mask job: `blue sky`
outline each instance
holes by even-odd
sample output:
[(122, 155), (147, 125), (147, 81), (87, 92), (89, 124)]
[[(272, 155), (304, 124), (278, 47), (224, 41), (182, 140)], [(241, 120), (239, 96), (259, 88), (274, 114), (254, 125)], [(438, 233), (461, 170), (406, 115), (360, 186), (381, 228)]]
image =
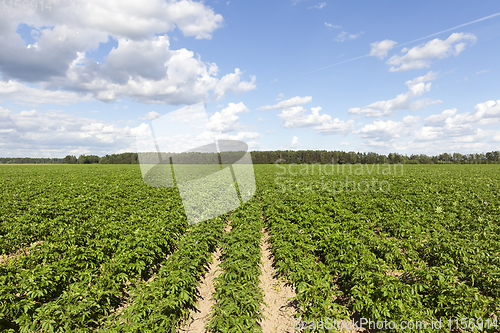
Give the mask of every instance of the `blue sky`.
[(218, 139), (233, 139), (245, 141), (251, 150), (319, 149), (387, 153), (392, 152), (438, 154), (444, 152), (476, 153), (500, 149), (500, 64), (500, 4), (496, 1), (421, 1), (417, 2), (385, 1), (197, 1), (184, 0), (108, 1), (52, 1), (52, 11), (0, 9), (0, 156), (62, 157), (68, 154), (106, 154), (136, 150), (136, 136), (149, 131), (150, 121), (187, 106), (205, 102), (208, 125)]

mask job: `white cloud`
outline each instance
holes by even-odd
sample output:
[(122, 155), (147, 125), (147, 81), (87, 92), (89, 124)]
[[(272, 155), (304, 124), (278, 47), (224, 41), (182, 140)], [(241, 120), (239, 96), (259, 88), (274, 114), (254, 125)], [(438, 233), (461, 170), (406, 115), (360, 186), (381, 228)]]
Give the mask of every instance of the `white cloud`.
[(405, 48), (401, 50), (401, 54), (392, 56), (386, 63), (391, 65), (390, 72), (404, 71), (414, 69), (419, 69), (429, 67), (434, 59), (442, 59), (452, 56), (457, 56), (468, 46), (472, 44), (476, 41), (476, 37), (472, 34), (468, 33), (453, 33), (445, 40), (441, 40), (437, 38), (426, 43), (414, 47), (410, 49)]
[(245, 92), (256, 89), (256, 84), (255, 86), (256, 77), (251, 75), (251, 82), (241, 80), (242, 71), (236, 68), (234, 73), (227, 74), (221, 78), (221, 79), (217, 84), (214, 91), (213, 99), (218, 100), (223, 99), (228, 91), (230, 91), (236, 94), (244, 93)]
[(292, 138), (292, 142), (291, 145), (294, 146), (298, 146), (299, 144), (299, 140), (297, 136), (295, 136)]
[(159, 0), (147, 0), (139, 2), (125, 2), (117, 0), (111, 0), (104, 2), (96, 0), (81, 1), (77, 0), (67, 3), (58, 3), (57, 12), (54, 23), (73, 25), (80, 27), (90, 27), (104, 31), (110, 34), (135, 39), (143, 38), (149, 36), (153, 33), (160, 33), (173, 30), (176, 26), (186, 36), (193, 36), (198, 39), (205, 38), (210, 39), (212, 32), (221, 26), (223, 22), (222, 15), (214, 13), (213, 9), (200, 2), (195, 2), (190, 0), (170, 1), (166, 2)]
[(220, 112), (216, 112), (213, 116), (210, 117), (208, 125), (209, 129), (215, 132), (224, 133), (234, 131), (238, 129), (241, 126), (238, 122), (239, 117), (235, 114), (240, 113), (249, 112), (249, 109), (241, 102), (237, 104), (233, 103), (229, 103), (227, 107)]
[(139, 128), (123, 127), (115, 124), (93, 119), (75, 116), (63, 111), (42, 112), (37, 110), (23, 111), (17, 114), (0, 107), (0, 142), (7, 144), (0, 146), (0, 156), (42, 156), (59, 157), (74, 151), (82, 153), (89, 152), (102, 155), (114, 152), (121, 148), (129, 146), (134, 140), (134, 132)]
[(354, 34), (348, 33), (344, 31), (343, 31), (337, 35), (334, 40), (334, 41), (343, 42), (346, 40), (353, 40), (359, 38), (363, 32), (361, 32)]
[(474, 109), (474, 112), (469, 112), (457, 114), (457, 109), (451, 109), (445, 110), (440, 114), (432, 115), (424, 119), (424, 125), (416, 132), (413, 142), (416, 146), (423, 145), (434, 145), (436, 150), (445, 150), (458, 149), (461, 151), (468, 149), (475, 151), (496, 149), (494, 145), (487, 143), (490, 141), (495, 141), (500, 132), (497, 130), (491, 130), (486, 128), (500, 122), (500, 100), (495, 101), (491, 100), (486, 102), (477, 104)]
[[(254, 139), (258, 138), (262, 136), (263, 135), (257, 132), (249, 132), (241, 131), (236, 134), (232, 134), (224, 133), (216, 135), (216, 139), (219, 140), (233, 140), (244, 141), (250, 139)], [(248, 145), (251, 146), (251, 144), (249, 141)], [(253, 145), (255, 145), (255, 142), (252, 142)]]
[(276, 101), (280, 101), (284, 98), (284, 94), (282, 93), (280, 93), (276, 99)]
[(399, 122), (390, 120), (385, 121), (379, 120), (374, 121), (372, 124), (367, 124), (357, 131), (355, 133), (359, 134), (366, 142), (369, 146), (386, 147), (393, 147), (399, 138), (410, 136), (414, 132), (418, 124), (420, 117), (409, 116), (405, 116), (402, 121)]
[(482, 70), (475, 73), (477, 75), (487, 73), (491, 71), (492, 70)]
[(80, 93), (57, 90), (46, 90), (39, 88), (33, 88), (13, 80), (3, 81), (0, 80), (0, 99), (10, 99), (15, 101), (20, 104), (26, 105), (37, 106), (41, 104), (50, 103), (50, 104), (67, 105), (73, 103), (89, 101), (93, 99), (91, 93)]
[(425, 123), (425, 126), (441, 126), (445, 125), (445, 120), (455, 115), (457, 110), (456, 108), (452, 109), (449, 109), (445, 110), (440, 114), (435, 114), (428, 117), (424, 119)]
[[(223, 17), (201, 2), (186, 0), (145, 0), (140, 3), (116, 1), (76, 0), (58, 3), (57, 10), (50, 15), (12, 15), (2, 21), (2, 33), (0, 37), (0, 73), (3, 80), (0, 84), (0, 98), (9, 98), (24, 104), (36, 105), (45, 103), (66, 104), (92, 100), (108, 102), (127, 97), (143, 103), (180, 104), (194, 104), (208, 99), (213, 90), (217, 99), (222, 99), (228, 91), (239, 93), (255, 89), (255, 77), (249, 82), (241, 81), (238, 71), (217, 78), (218, 70), (216, 64), (204, 62), (187, 49), (172, 50), (166, 33), (177, 28), (186, 36), (191, 36), (197, 39), (210, 39), (213, 32), (223, 25)], [(110, 38), (118, 41), (118, 46), (111, 50), (102, 64), (86, 57), (88, 53), (98, 48), (100, 43), (106, 43)], [(27, 48), (17, 29), (22, 22), (33, 29), (31, 35), (37, 41)], [(41, 86), (25, 86), (21, 81), (36, 83)]]
[[(223, 18), (209, 7), (200, 2), (185, 0), (174, 1), (148, 0), (137, 2), (126, 2), (115, 0), (104, 1), (92, 0), (77, 0), (57, 3), (57, 10), (52, 11), (50, 15), (10, 15), (4, 18), (0, 40), (0, 58), (1, 68), (4, 78), (31, 81), (45, 81), (55, 76), (63, 76), (76, 53), (94, 49), (102, 42), (106, 42), (108, 37), (141, 40), (153, 38), (157, 34), (163, 34), (177, 28), (186, 36), (210, 39), (214, 30), (222, 26)], [(28, 48), (17, 32), (19, 23), (24, 23), (34, 28), (38, 39), (35, 44)]]
[(424, 126), (418, 136), (418, 138), (422, 140), (438, 138), (463, 137), (478, 133), (478, 129), (473, 126), (476, 125), (491, 125), (500, 122), (500, 100), (495, 101), (491, 100), (486, 102), (477, 104), (474, 109), (474, 112), (469, 112), (458, 114), (456, 114), (457, 109), (451, 109), (443, 111), (442, 114), (432, 115), (424, 119), (425, 123)]
[(335, 25), (325, 22), (325, 26), (328, 28), (332, 28), (339, 29), (342, 27), (338, 25)]
[(412, 101), (415, 97), (419, 97), (424, 93), (430, 91), (431, 83), (425, 83), (436, 79), (437, 74), (431, 71), (424, 76), (421, 76), (405, 82), (408, 87), (408, 91), (406, 93), (400, 94), (394, 99), (382, 101), (378, 101), (361, 108), (352, 108), (347, 111), (351, 114), (362, 114), (368, 117), (375, 117), (390, 116), (394, 115), (394, 112), (400, 110), (409, 110), (416, 111), (424, 108), (429, 105), (441, 103), (443, 101), (437, 100), (420, 99), (416, 101)]
[(309, 112), (300, 105), (308, 103), (312, 101), (312, 96), (307, 96), (303, 97), (297, 96), (283, 101), (271, 106), (263, 106), (258, 108), (258, 110), (263, 110), (282, 109), (282, 112), (278, 116), (284, 121), (283, 126), (286, 128), (305, 128), (309, 127), (313, 128), (316, 133), (328, 135), (329, 134), (344, 134), (353, 129), (354, 121), (350, 120), (346, 122), (336, 118), (332, 120), (331, 116), (326, 114), (320, 114), (321, 107), (313, 107), (310, 114), (306, 113)]
[(37, 111), (36, 110), (33, 110), (29, 111), (21, 111), (19, 115), (22, 117), (35, 117), (37, 115)]
[(188, 0), (183, 0), (179, 1), (174, 1), (166, 4), (166, 9), (167, 17), (182, 31), (185, 36), (195, 36), (196, 39), (211, 39), (212, 35), (212, 32), (221, 26), (223, 22), (223, 17), (219, 14), (215, 14), (211, 8), (207, 7), (201, 2), (195, 2)]
[(152, 111), (148, 113), (143, 118), (139, 118), (139, 119), (144, 120), (152, 120), (157, 118), (161, 116), (161, 114), (157, 112), (153, 111)]
[(271, 106), (262, 106), (257, 109), (258, 110), (265, 110), (280, 109), (287, 108), (308, 103), (312, 101), (312, 97), (311, 96), (299, 97), (301, 96), (297, 96), (283, 101)]
[(389, 50), (391, 50), (397, 43), (397, 42), (387, 39), (379, 42), (375, 42), (370, 44), (371, 47), (370, 56), (375, 56), (382, 60), (384, 58), (387, 56)]
[(277, 115), (284, 121), (283, 127), (288, 128), (312, 128), (316, 133), (325, 135), (338, 134), (345, 134), (353, 129), (354, 122), (353, 120), (345, 121), (339, 120), (338, 118), (332, 119), (330, 115), (326, 114), (320, 114), (321, 107), (315, 107), (311, 108), (311, 112), (309, 115), (307, 110), (300, 106), (291, 106), (283, 109), (281, 113)]
[(100, 65), (88, 59), (82, 54), (72, 63), (67, 73), (67, 79), (63, 80), (60, 85), (64, 84), (73, 89), (91, 92), (95, 99), (107, 102), (116, 100), (123, 96), (129, 97), (144, 103), (183, 104), (194, 104), (208, 99), (210, 90), (215, 89), (218, 81), (214, 75), (218, 72), (216, 64), (206, 64), (195, 58), (193, 52), (183, 49), (170, 51), (168, 38), (164, 36), (157, 36), (147, 41), (137, 41), (120, 39), (117, 47), (110, 52), (106, 64)]
[(80, 54), (79, 58), (73, 62), (67, 74), (68, 79), (66, 84), (81, 91), (87, 91), (92, 92), (94, 98), (106, 102), (116, 100), (123, 96), (129, 97), (144, 103), (181, 104), (193, 104), (205, 101), (209, 98), (209, 91), (214, 91), (214, 99), (223, 99), (229, 90), (236, 94), (255, 89), (255, 77), (251, 76), (252, 82), (241, 81), (242, 72), (237, 68), (234, 73), (225, 75), (219, 81), (215, 76), (219, 70), (215, 64), (207, 64), (195, 58), (193, 52), (184, 49), (176, 50), (169, 50), (169, 40), (164, 36), (157, 36), (150, 40), (144, 41), (119, 40), (118, 47), (112, 50), (108, 57), (109, 64), (98, 65)]
[[(457, 109), (449, 109), (437, 114), (431, 115), (422, 120), (421, 117), (406, 115), (401, 121), (387, 120), (375, 120), (371, 123), (365, 124), (355, 130), (353, 120), (343, 121), (322, 113), (320, 107), (314, 107), (309, 111), (301, 106), (295, 105), (284, 109), (278, 116), (282, 119), (284, 128), (310, 128), (317, 134), (356, 134), (361, 139), (364, 146), (370, 149), (416, 153), (430, 153), (434, 154), (449, 151), (483, 151), (498, 150), (497, 142), (500, 142), (500, 132), (496, 124), (500, 124), (500, 100), (493, 100), (475, 105), (474, 112), (457, 113)], [(425, 88), (420, 88), (420, 84), (425, 84), (429, 80), (435, 78), (435, 74), (431, 72), (426, 75), (415, 79), (408, 82), (408, 86), (418, 92)], [(342, 141), (339, 146), (350, 146), (350, 142)]]
[(401, 121), (389, 121), (376, 120), (372, 123), (365, 125), (355, 132), (362, 139), (365, 146), (378, 149), (388, 149), (401, 151), (436, 154), (455, 151), (468, 153), (472, 152), (498, 150), (498, 142), (500, 138), (500, 132), (497, 127), (500, 122), (500, 100), (494, 101), (493, 100), (475, 105), (474, 112), (457, 113), (457, 109), (448, 109), (438, 114), (434, 114), (427, 117), (422, 122), (419, 117), (407, 116)]

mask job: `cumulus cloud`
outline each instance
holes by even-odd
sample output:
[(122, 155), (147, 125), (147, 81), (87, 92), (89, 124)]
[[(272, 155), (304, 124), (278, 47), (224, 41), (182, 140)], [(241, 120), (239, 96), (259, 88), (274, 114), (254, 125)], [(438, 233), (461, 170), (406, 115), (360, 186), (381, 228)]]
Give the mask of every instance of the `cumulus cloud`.
[[(35, 30), (40, 36), (36, 42), (32, 45), (25, 45), (25, 42), (20, 35), (16, 32), (19, 21), (17, 22), (8, 16), (6, 26), (0, 35), (0, 69), (3, 80), (18, 80), (28, 82), (34, 82), (47, 81), (59, 77), (64, 77), (69, 66), (75, 58), (77, 52), (83, 52), (87, 50), (98, 48), (99, 43), (107, 41), (108, 35), (104, 32), (98, 30), (87, 28), (77, 28), (72, 26), (62, 25), (50, 27), (39, 27)], [(29, 24), (30, 15), (26, 15), (26, 23)]]
[[(255, 77), (251, 77), (251, 81), (243, 81), (239, 69), (219, 79), (217, 64), (203, 62), (199, 56), (186, 49), (172, 50), (166, 33), (177, 28), (185, 35), (200, 39), (210, 39), (214, 31), (223, 25), (223, 18), (203, 3), (189, 0), (173, 0), (169, 1), (147, 0), (140, 3), (115, 1), (78, 0), (59, 3), (57, 9), (49, 15), (33, 12), (9, 16), (1, 22), (2, 32), (0, 39), (0, 72), (3, 80), (0, 87), (0, 96), (29, 104), (53, 103), (64, 104), (90, 100), (109, 102), (118, 100), (122, 97), (128, 97), (143, 103), (180, 104), (194, 104), (209, 99), (212, 91), (217, 99), (225, 98), (227, 92), (240, 93), (255, 89)], [(86, 55), (97, 49), (101, 43), (106, 43), (112, 38), (119, 44), (111, 50), (102, 64)], [(17, 32), (19, 23), (31, 30), (31, 38)], [(29, 46), (23, 38), (35, 39)], [(23, 82), (39, 84), (25, 86)]]
[(382, 60), (384, 58), (387, 56), (389, 50), (391, 50), (397, 43), (397, 42), (387, 39), (379, 42), (375, 42), (370, 44), (371, 47), (370, 56), (375, 56)]
[(80, 93), (57, 90), (47, 90), (40, 88), (34, 88), (13, 80), (3, 81), (0, 80), (0, 99), (10, 99), (15, 101), (20, 104), (26, 105), (37, 106), (41, 104), (50, 103), (50, 104), (67, 105), (73, 103), (83, 102), (92, 100), (93, 98), (92, 93)]
[(320, 114), (321, 107), (312, 107), (310, 113), (300, 105), (308, 103), (312, 101), (312, 96), (307, 96), (303, 97), (298, 96), (282, 101), (274, 105), (258, 107), (258, 110), (263, 110), (282, 109), (281, 113), (277, 115), (283, 120), (283, 126), (286, 128), (312, 128), (317, 134), (345, 134), (353, 128), (354, 122), (353, 120), (345, 121), (339, 120), (338, 118), (332, 119), (330, 115), (326, 114)]
[(476, 127), (495, 124), (500, 122), (500, 100), (495, 101), (491, 100), (486, 102), (477, 104), (474, 109), (474, 112), (469, 112), (457, 114), (457, 109), (452, 109), (446, 110), (439, 114), (430, 116), (424, 119), (424, 125), (417, 134), (417, 139), (423, 141), (440, 139), (445, 140), (452, 138), (457, 141), (468, 139), (471, 140), (479, 134), (487, 135), (487, 131)]
[(386, 147), (392, 147), (397, 140), (405, 136), (409, 136), (414, 132), (418, 125), (420, 118), (418, 117), (408, 115), (404, 117), (402, 121), (398, 121), (386, 120), (388, 121), (377, 120), (370, 124), (364, 126), (355, 132), (366, 141), (367, 145), (371, 146)]
[[(107, 41), (109, 37), (138, 40), (148, 39), (172, 30), (176, 27), (187, 36), (210, 39), (214, 30), (220, 27), (223, 22), (222, 16), (214, 13), (211, 8), (201, 3), (188, 0), (171, 1), (149, 0), (138, 2), (126, 2), (115, 0), (105, 1), (91, 0), (87, 1), (76, 0), (68, 2), (59, 2), (56, 10), (49, 15), (42, 15), (42, 12), (27, 12), (22, 15), (8, 15), (4, 22), (0, 39), (0, 68), (5, 78), (18, 79), (31, 82), (47, 80), (55, 76), (63, 76), (77, 52), (82, 52), (96, 48), (99, 44)], [(33, 32), (38, 36), (36, 43), (27, 47), (17, 31), (20, 22), (34, 28)]]
[(400, 54), (392, 56), (386, 63), (391, 65), (390, 71), (394, 72), (425, 68), (430, 66), (433, 60), (446, 58), (452, 56), (458, 56), (466, 47), (471, 45), (476, 41), (476, 37), (472, 34), (468, 33), (452, 33), (445, 41), (437, 38), (430, 41), (425, 44), (418, 45), (410, 49), (406, 48), (402, 49)]
[(228, 107), (224, 108), (221, 112), (217, 112), (212, 116), (210, 118), (208, 124), (209, 129), (215, 132), (224, 133), (233, 131), (237, 130), (241, 126), (238, 122), (239, 117), (235, 114), (249, 112), (249, 109), (241, 102), (237, 104), (233, 103), (229, 103)]
[(385, 120), (376, 120), (354, 131), (362, 140), (364, 146), (382, 150), (394, 150), (402, 151), (437, 154), (447, 151), (458, 151), (465, 152), (498, 150), (498, 142), (500, 138), (500, 132), (497, 127), (500, 122), (500, 100), (492, 100), (476, 105), (473, 112), (458, 113), (456, 109), (448, 109), (436, 114), (428, 116), (422, 120), (415, 116), (405, 116), (401, 121)]
[(210, 39), (213, 32), (223, 24), (223, 17), (219, 14), (214, 13), (213, 9), (200, 2), (188, 0), (171, 1), (149, 0), (138, 2), (125, 2), (117, 0), (111, 0), (104, 2), (96, 0), (74, 0), (76, 1), (58, 3), (57, 11), (51, 17), (51, 22), (55, 25), (66, 25), (81, 28), (89, 27), (106, 32), (110, 35), (119, 36), (134, 39), (138, 39), (150, 37), (156, 33), (161, 33), (170, 31), (177, 27), (185, 36), (193, 36), (199, 39), (205, 38)]
[(138, 119), (145, 120), (152, 120), (157, 118), (161, 116), (161, 114), (157, 112), (153, 111), (152, 111), (148, 113), (143, 117)]
[(454, 116), (456, 113), (457, 109), (455, 108), (453, 109), (449, 109), (445, 110), (440, 114), (435, 114), (428, 117), (424, 119), (425, 123), (425, 126), (444, 126), (447, 119)]
[(106, 102), (114, 101), (122, 97), (130, 97), (140, 102), (147, 103), (156, 103), (177, 105), (182, 104), (193, 104), (205, 101), (210, 97), (210, 91), (214, 91), (216, 99), (223, 99), (228, 92), (240, 93), (255, 89), (255, 77), (249, 82), (241, 80), (242, 72), (237, 68), (234, 73), (223, 76), (221, 80), (217, 79), (218, 68), (215, 64), (205, 63), (194, 57), (194, 53), (185, 49), (175, 50), (170, 50), (168, 38), (164, 36), (157, 36), (149, 40), (139, 41), (120, 39), (117, 46), (109, 53), (106, 64), (101, 64), (86, 58), (84, 53), (79, 53), (77, 58), (71, 64), (67, 72), (67, 77), (44, 84), (49, 88), (55, 88), (59, 86), (84, 92), (87, 99), (91, 98)]
[(249, 82), (240, 80), (243, 72), (235, 68), (235, 73), (231, 73), (224, 76), (219, 80), (214, 76), (219, 72), (216, 64), (207, 64), (194, 57), (194, 53), (185, 49), (175, 50), (170, 50), (168, 38), (164, 36), (158, 36), (146, 41), (133, 41), (121, 39), (118, 43), (118, 47), (112, 50), (108, 57), (109, 63), (99, 65), (81, 56), (70, 67), (68, 73), (69, 85), (84, 91), (91, 91), (96, 99), (103, 101), (113, 101), (125, 95), (144, 103), (193, 104), (209, 99), (209, 91), (214, 90), (214, 99), (223, 99), (229, 91), (237, 94), (255, 89), (255, 77)]
[(243, 73), (240, 69), (236, 68), (234, 73), (227, 74), (220, 79), (215, 88), (214, 93), (212, 98), (216, 100), (220, 100), (224, 98), (227, 92), (233, 92), (234, 94), (238, 94), (242, 93), (256, 89), (256, 84), (255, 86), (256, 77), (251, 75), (251, 81), (241, 81), (241, 77)]
[[(167, 74), (167, 70), (166, 63), (176, 56), (176, 52), (169, 49), (170, 44), (167, 36), (158, 36), (152, 39), (136, 41), (122, 38), (118, 39), (118, 46), (110, 51), (107, 57), (105, 66), (99, 66), (106, 71), (107, 76), (111, 82), (115, 83), (126, 84), (129, 79), (140, 77), (155, 81), (164, 79)], [(181, 69), (172, 69), (178, 71)]]
[[(303, 97), (297, 96), (283, 101), (271, 106), (262, 106), (257, 109), (260, 110), (266, 110), (279, 109), (288, 108), (308, 103), (312, 101), (312, 96), (307, 96)], [(283, 97), (281, 93), (279, 97)]]
[(329, 114), (320, 114), (321, 107), (315, 107), (311, 108), (311, 114), (307, 110), (300, 106), (286, 107), (278, 115), (284, 122), (283, 126), (286, 128), (312, 128), (316, 133), (325, 135), (338, 134), (345, 134), (353, 129), (354, 121), (352, 120), (346, 121), (340, 120), (337, 118), (333, 119)]
[(500, 100), (495, 101), (491, 100), (486, 102), (477, 104), (474, 109), (474, 112), (469, 112), (461, 114), (458, 114), (453, 117), (448, 117), (449, 122), (455, 124), (473, 124), (486, 125), (498, 122), (500, 119)]
[(44, 156), (59, 157), (74, 151), (82, 153), (89, 152), (102, 155), (108, 153), (115, 152), (119, 149), (129, 146), (134, 139), (134, 134), (139, 128), (125, 127), (98, 120), (82, 117), (78, 117), (62, 111), (43, 112), (36, 110), (28, 110), (18, 113), (14, 113), (9, 110), (0, 107), (0, 142), (6, 144), (0, 146), (0, 156)]
[(394, 99), (382, 101), (378, 101), (361, 108), (352, 108), (347, 111), (351, 114), (361, 114), (367, 117), (374, 117), (391, 116), (395, 114), (395, 111), (402, 110), (409, 110), (416, 111), (424, 108), (430, 105), (441, 103), (443, 101), (437, 100), (422, 99), (413, 101), (414, 98), (419, 97), (424, 93), (430, 91), (431, 83), (425, 83), (436, 79), (437, 74), (431, 71), (427, 73), (427, 74), (405, 82), (408, 87), (408, 91), (406, 93), (400, 94)]

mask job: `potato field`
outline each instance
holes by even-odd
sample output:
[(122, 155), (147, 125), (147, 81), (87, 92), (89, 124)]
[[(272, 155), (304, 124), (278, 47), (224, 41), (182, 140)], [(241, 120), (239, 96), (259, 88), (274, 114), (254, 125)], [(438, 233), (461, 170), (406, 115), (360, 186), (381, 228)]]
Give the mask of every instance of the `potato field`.
[[(178, 189), (147, 186), (142, 179), (139, 165), (0, 165), (0, 332), (196, 332), (186, 326), (200, 310), (200, 287), (213, 262), (219, 272), (213, 281), (210, 310), (204, 315), (201, 332), (339, 332), (343, 329), (331, 323), (359, 323), (363, 320), (394, 322), (397, 327), (360, 328), (356, 331), (405, 332), (499, 332), (500, 306), (500, 165), (254, 165), (257, 190), (252, 199), (231, 212), (193, 225), (188, 224)], [(286, 314), (276, 318), (285, 328), (268, 329), (264, 287), (261, 278), (265, 260), (272, 262), (274, 278), (293, 290), (293, 297), (283, 303)], [(261, 254), (264, 237), (269, 246), (270, 256)], [(421, 323), (413, 328), (400, 326), (403, 321)]]

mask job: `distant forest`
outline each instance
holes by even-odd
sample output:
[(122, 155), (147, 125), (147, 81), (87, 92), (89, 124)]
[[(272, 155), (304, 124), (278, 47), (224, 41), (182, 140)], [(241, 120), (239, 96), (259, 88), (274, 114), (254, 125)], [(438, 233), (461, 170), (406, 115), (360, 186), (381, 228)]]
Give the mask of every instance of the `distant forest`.
[[(291, 151), (288, 150), (284, 151), (255, 151), (251, 152), (252, 160), (254, 164), (294, 163), (298, 164), (302, 163), (339, 164), (372, 164), (376, 163), (383, 164), (387, 163), (393, 164), (500, 164), (500, 151), (495, 151), (484, 153), (467, 154), (453, 153), (452, 154), (444, 153), (439, 155), (431, 156), (423, 154), (413, 154), (409, 156), (396, 153), (392, 153), (384, 155), (371, 152), (367, 153), (336, 151), (321, 151), (305, 150)], [(81, 155), (77, 157), (73, 155), (68, 155), (63, 158), (0, 158), (0, 164), (139, 164), (138, 153), (123, 153), (119, 154), (106, 155), (101, 157), (94, 155)], [(182, 154), (167, 154), (164, 156), (177, 156), (182, 161), (186, 156), (194, 163), (204, 163), (204, 161), (211, 159), (212, 154), (194, 153), (186, 153)], [(240, 154), (241, 157), (241, 152), (234, 152), (234, 154)]]

